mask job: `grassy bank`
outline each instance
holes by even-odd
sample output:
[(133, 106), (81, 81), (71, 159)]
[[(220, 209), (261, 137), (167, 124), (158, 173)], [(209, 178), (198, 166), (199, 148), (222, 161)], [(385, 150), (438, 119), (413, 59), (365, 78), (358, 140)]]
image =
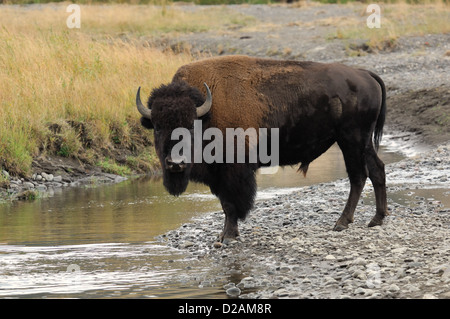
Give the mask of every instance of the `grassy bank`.
[(1, 7), (0, 15), (0, 169), (4, 169), (15, 175), (31, 175), (33, 158), (42, 155), (51, 155), (76, 158), (85, 163), (99, 166), (108, 171), (126, 174), (135, 169), (148, 170), (156, 160), (151, 149), (152, 133), (144, 131), (140, 126), (134, 100), (137, 87), (143, 85), (143, 94), (148, 94), (151, 88), (170, 80), (177, 68), (193, 59), (189, 54), (163, 53), (150, 47), (148, 40), (140, 40), (143, 35), (147, 39), (153, 35), (172, 34), (218, 28), (225, 23), (240, 23), (241, 17), (233, 15), (225, 9), (214, 9), (205, 14), (189, 14), (167, 7), (115, 5), (111, 6), (83, 6), (81, 29), (69, 29), (66, 25), (66, 5), (51, 5), (43, 8)]

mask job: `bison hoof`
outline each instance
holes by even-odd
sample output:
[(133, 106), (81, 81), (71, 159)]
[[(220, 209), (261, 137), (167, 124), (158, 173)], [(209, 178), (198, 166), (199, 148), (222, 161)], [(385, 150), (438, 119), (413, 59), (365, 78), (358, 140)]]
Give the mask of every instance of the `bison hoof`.
[(227, 245), (238, 240), (236, 239), (239, 237), (239, 233), (237, 229), (235, 229), (235, 230), (223, 232), (220, 235), (218, 241), (225, 245)]
[(333, 229), (333, 231), (340, 231), (344, 230), (348, 228), (348, 225), (338, 224), (336, 224)]
[(238, 241), (237, 240), (236, 238), (223, 238), (222, 243), (224, 245), (229, 245), (234, 243)]
[(368, 225), (368, 227), (381, 226), (382, 224), (382, 220), (381, 220), (377, 218), (373, 218)]
[(233, 243), (237, 242), (238, 238), (238, 236), (226, 236), (226, 237), (221, 235), (217, 241), (224, 245), (229, 245)]

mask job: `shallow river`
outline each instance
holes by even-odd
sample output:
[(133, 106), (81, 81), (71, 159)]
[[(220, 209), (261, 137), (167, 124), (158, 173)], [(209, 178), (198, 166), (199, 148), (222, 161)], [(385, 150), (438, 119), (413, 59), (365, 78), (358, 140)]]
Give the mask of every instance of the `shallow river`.
[[(47, 197), (27, 202), (18, 202), (0, 205), (0, 297), (29, 298), (57, 298), (61, 297), (82, 298), (102, 298), (106, 297), (121, 298), (222, 298), (226, 297), (221, 287), (212, 287), (203, 279), (210, 277), (214, 267), (206, 262), (190, 259), (181, 252), (158, 244), (154, 237), (176, 228), (205, 212), (220, 210), (220, 204), (206, 186), (191, 184), (185, 194), (178, 198), (170, 196), (164, 189), (161, 181), (148, 178), (139, 178), (117, 184), (96, 187), (61, 190)], [(306, 179), (293, 168), (279, 169), (275, 175), (258, 175), (258, 200), (263, 200), (276, 195), (292, 191), (296, 188), (346, 177), (345, 168), (340, 150), (333, 146), (330, 150), (311, 164)], [(379, 156), (387, 163), (398, 161), (402, 156), (382, 149)]]

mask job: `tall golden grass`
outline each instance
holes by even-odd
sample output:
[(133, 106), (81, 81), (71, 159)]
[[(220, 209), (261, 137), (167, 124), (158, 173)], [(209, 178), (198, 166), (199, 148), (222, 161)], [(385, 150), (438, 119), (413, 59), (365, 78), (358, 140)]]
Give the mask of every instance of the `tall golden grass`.
[[(66, 25), (66, 20), (70, 14), (66, 12), (66, 5), (52, 5), (40, 7), (17, 7), (3, 6), (0, 11), (0, 168), (6, 169), (13, 174), (25, 175), (30, 174), (32, 159), (43, 152), (52, 152), (63, 156), (92, 157), (96, 149), (86, 149), (81, 140), (80, 132), (67, 123), (73, 122), (80, 123), (88, 129), (93, 148), (106, 148), (115, 142), (130, 139), (131, 128), (139, 119), (134, 104), (134, 98), (137, 87), (143, 85), (144, 95), (152, 88), (171, 79), (177, 68), (193, 60), (189, 54), (163, 53), (148, 46), (148, 37), (165, 33), (200, 31), (206, 28), (216, 28), (225, 23), (239, 23), (240, 18), (221, 8), (204, 13), (189, 14), (167, 7), (117, 5), (107, 6), (81, 6), (81, 29), (69, 29)], [(58, 137), (51, 128), (54, 123), (58, 126)], [(58, 138), (57, 149), (52, 148), (50, 144)]]
[[(9, 53), (0, 56), (0, 99), (1, 103), (0, 116), (2, 125), (0, 129), (0, 157), (5, 168), (20, 173), (27, 173), (30, 167), (31, 159), (48, 139), (50, 124), (73, 120), (85, 123), (89, 123), (98, 146), (107, 145), (110, 141), (111, 128), (126, 126), (138, 116), (132, 103), (134, 92), (139, 85), (152, 87), (169, 80), (179, 66), (190, 61), (191, 57), (184, 55), (162, 54), (161, 52), (118, 40), (112, 41), (108, 44), (96, 42), (81, 34), (72, 34), (71, 31), (31, 32), (12, 35), (8, 29), (2, 28), (0, 32), (0, 51)], [(81, 150), (74, 132), (68, 126), (62, 151), (74, 156)]]

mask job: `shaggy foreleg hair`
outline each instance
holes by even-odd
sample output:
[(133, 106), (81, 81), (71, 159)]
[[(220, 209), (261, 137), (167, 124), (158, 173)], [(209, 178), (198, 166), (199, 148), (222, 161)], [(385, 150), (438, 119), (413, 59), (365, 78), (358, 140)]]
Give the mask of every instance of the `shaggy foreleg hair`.
[(306, 177), (309, 166), (309, 163), (301, 163), (300, 167), (298, 168), (297, 172), (302, 172), (303, 176)]
[(243, 221), (253, 207), (254, 201), (256, 195), (257, 187), (255, 174), (256, 168), (247, 164), (235, 164), (231, 165), (223, 164), (218, 174), (220, 177), (211, 183), (210, 187), (213, 194), (217, 195), (222, 204), (232, 205), (237, 218)]

